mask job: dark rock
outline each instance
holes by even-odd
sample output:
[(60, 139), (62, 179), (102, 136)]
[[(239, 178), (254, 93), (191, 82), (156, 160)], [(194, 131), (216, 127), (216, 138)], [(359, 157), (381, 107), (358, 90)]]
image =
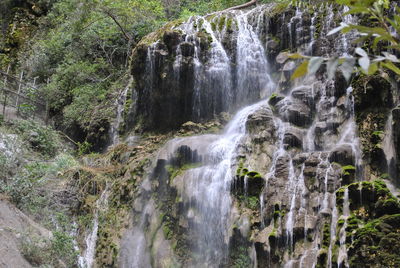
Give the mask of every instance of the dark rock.
[(233, 189), (236, 194), (253, 196), (258, 198), (265, 185), (265, 180), (261, 175), (261, 174), (255, 171), (248, 171), (248, 169), (244, 168), (245, 169), (238, 170), (239, 174), (237, 174), (233, 188)]
[(305, 104), (298, 100), (297, 101), (291, 100), (286, 101), (286, 99), (284, 99), (277, 104), (277, 107), (279, 107), (279, 113), (283, 115), (283, 119), (297, 126), (303, 127), (308, 126), (311, 124), (312, 120), (312, 113), (310, 108)]
[(246, 129), (249, 134), (257, 134), (265, 130), (270, 129), (273, 124), (273, 114), (269, 107), (265, 106), (263, 106), (255, 112), (249, 115), (246, 122)]
[(289, 169), (288, 165), (289, 163), (289, 159), (286, 155), (285, 157), (282, 157), (278, 158), (276, 164), (275, 177), (286, 179), (288, 178), (289, 173)]
[(292, 90), (292, 94), (291, 92), (292, 97), (300, 100), (307, 104), (312, 104), (314, 101), (314, 97), (312, 93), (312, 88), (308, 86), (301, 86)]
[(180, 44), (180, 47), (182, 55), (186, 57), (193, 56), (194, 54), (194, 47), (192, 43), (184, 42)]
[(181, 33), (180, 33), (176, 31), (165, 31), (164, 35), (163, 36), (163, 40), (168, 49), (168, 50), (170, 53), (174, 53), (175, 52), (177, 47), (181, 41)]
[(298, 148), (302, 148), (302, 135), (303, 135), (302, 131), (296, 128), (292, 127), (287, 130), (287, 131), (284, 135), (283, 143), (289, 148), (293, 148), (291, 147)]
[(329, 156), (329, 161), (332, 162), (336, 162), (342, 165), (354, 165), (355, 158), (352, 147), (349, 145), (343, 144), (345, 145), (341, 145), (333, 150)]
[(307, 153), (299, 153), (301, 154), (296, 154), (293, 158), (292, 160), (294, 164), (295, 165), (299, 165), (303, 163), (307, 159), (308, 155)]
[(285, 97), (281, 95), (273, 94), (269, 99), (268, 103), (272, 106), (274, 106), (279, 102), (285, 98)]

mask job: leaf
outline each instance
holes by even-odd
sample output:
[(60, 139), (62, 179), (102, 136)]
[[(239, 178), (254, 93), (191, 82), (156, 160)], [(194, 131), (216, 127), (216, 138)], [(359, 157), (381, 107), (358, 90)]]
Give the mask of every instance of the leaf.
[(341, 21), (340, 26), (337, 27), (328, 32), (327, 36), (333, 35), (334, 34), (349, 26), (349, 25), (343, 22), (342, 23)]
[(368, 56), (367, 52), (363, 49), (359, 47), (358, 46), (355, 50), (355, 52), (359, 55), (363, 57), (368, 57)]
[(382, 66), (387, 68), (388, 69), (392, 70), (394, 72), (398, 75), (400, 75), (400, 69), (391, 62), (390, 61), (386, 61), (381, 63)]
[(364, 57), (362, 57), (358, 59), (358, 62), (360, 66), (364, 71), (366, 73), (368, 73), (369, 68), (370, 64), (370, 60), (368, 56)]
[(377, 37), (374, 39), (372, 47), (375, 49), (376, 49), (379, 42), (385, 39), (384, 37), (380, 36), (381, 37)]
[(355, 59), (353, 58), (345, 58), (344, 62), (342, 64), (339, 68), (342, 72), (347, 82), (349, 81), (352, 75), (354, 66), (355, 64)]
[(382, 53), (385, 57), (388, 60), (395, 63), (399, 63), (400, 61), (396, 56), (387, 52), (382, 52)]
[(300, 77), (305, 76), (303, 75), (307, 74), (308, 67), (309, 61), (307, 60), (303, 62), (295, 71), (291, 77), (291, 80), (293, 80)]
[(335, 58), (330, 60), (327, 63), (327, 67), (328, 79), (332, 79), (334, 77), (337, 67), (339, 64), (339, 59)]
[(354, 7), (342, 15), (344, 16), (352, 14), (363, 13), (367, 13), (370, 11), (367, 8), (363, 7)]
[(307, 57), (305, 56), (304, 56), (298, 53), (293, 53), (295, 54), (289, 54), (288, 57), (292, 59), (302, 59)]
[(368, 75), (372, 75), (378, 71), (378, 63), (373, 63), (371, 64), (370, 65), (368, 71)]
[(310, 74), (311, 75), (316, 73), (323, 62), (325, 60), (321, 57), (312, 57), (309, 62), (308, 67), (308, 74)]
[(373, 58), (373, 62), (378, 62), (386, 60), (386, 58), (381, 56), (376, 57), (374, 60)]

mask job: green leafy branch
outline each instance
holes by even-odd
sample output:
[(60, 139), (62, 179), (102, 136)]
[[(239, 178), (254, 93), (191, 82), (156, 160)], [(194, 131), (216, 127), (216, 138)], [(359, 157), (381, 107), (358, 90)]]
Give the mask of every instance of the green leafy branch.
[(364, 44), (369, 40), (373, 41), (371, 47), (373, 51), (382, 51), (379, 55), (375, 54), (370, 54), (360, 46), (355, 49), (355, 56), (331, 57), (332, 58), (323, 57), (315, 57), (305, 56), (297, 53), (293, 54), (288, 53), (281, 58), (303, 59), (303, 61), (293, 74), (291, 79), (295, 79), (303, 76), (307, 74), (311, 75), (316, 73), (321, 65), (325, 64), (329, 79), (332, 79), (337, 69), (341, 70), (346, 80), (350, 80), (352, 73), (360, 71), (368, 75), (372, 75), (379, 71), (386, 69), (391, 71), (400, 76), (400, 69), (397, 65), (400, 61), (395, 54), (400, 52), (400, 41), (398, 34), (400, 31), (400, 15), (400, 8), (395, 5), (394, 10), (393, 19), (387, 16), (390, 2), (387, 0), (335, 0), (339, 4), (349, 6), (349, 11), (344, 14), (344, 16), (354, 14), (365, 16), (374, 23), (373, 27), (350, 24), (343, 22), (337, 27), (328, 32), (328, 36), (333, 35), (339, 32), (345, 34), (353, 31), (358, 33), (359, 37), (354, 43)]

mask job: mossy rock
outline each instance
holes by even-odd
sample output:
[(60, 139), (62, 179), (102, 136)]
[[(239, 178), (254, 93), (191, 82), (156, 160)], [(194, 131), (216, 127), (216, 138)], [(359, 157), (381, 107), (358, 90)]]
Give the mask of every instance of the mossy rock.
[(239, 166), (236, 172), (236, 179), (233, 186), (233, 190), (237, 195), (241, 195), (246, 194), (249, 196), (257, 197), (258, 198), (261, 193), (261, 192), (265, 185), (265, 181), (261, 174), (259, 172), (255, 171), (250, 171), (246, 168), (244, 168), (239, 163)]
[[(366, 181), (353, 183), (347, 186), (349, 194), (350, 209), (365, 220), (376, 218), (384, 215), (388, 215), (400, 213), (400, 203), (398, 199), (391, 194), (384, 181), (378, 180), (374, 181)], [(345, 187), (341, 187), (336, 193), (337, 199), (337, 205), (341, 207), (343, 206), (343, 200)]]
[(369, 222), (363, 227), (355, 231), (354, 236), (354, 241), (349, 249), (349, 257), (350, 267), (400, 267), (400, 214), (393, 215), (388, 215)]

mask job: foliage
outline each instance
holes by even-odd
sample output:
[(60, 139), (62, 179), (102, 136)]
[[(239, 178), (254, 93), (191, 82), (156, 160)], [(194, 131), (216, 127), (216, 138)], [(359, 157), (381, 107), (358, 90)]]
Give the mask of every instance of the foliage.
[(78, 149), (77, 152), (78, 156), (82, 156), (89, 153), (92, 146), (89, 142), (85, 141), (83, 142), (77, 142)]
[(327, 35), (332, 35), (341, 32), (344, 34), (352, 31), (357, 33), (359, 37), (355, 42), (363, 44), (368, 48), (356, 47), (354, 56), (337, 57), (333, 58), (313, 57), (304, 56), (299, 54), (287, 54), (287, 58), (292, 58), (297, 59), (301, 58), (305, 59), (292, 75), (292, 79), (298, 78), (308, 74), (314, 74), (322, 64), (326, 65), (327, 72), (330, 79), (334, 76), (336, 69), (339, 67), (346, 79), (349, 80), (353, 72), (363, 72), (364, 74), (371, 75), (379, 71), (389, 70), (400, 76), (400, 68), (397, 66), (400, 61), (395, 54), (400, 53), (400, 40), (398, 34), (400, 31), (400, 15), (399, 17), (400, 8), (396, 6), (390, 11), (390, 0), (354, 0), (335, 0), (339, 4), (349, 6), (349, 11), (342, 16), (356, 14), (362, 17), (368, 17), (369, 21), (369, 25), (364, 25), (348, 24), (341, 21), (340, 26), (330, 31)]
[(159, 27), (166, 21), (163, 8), (160, 1), (152, 0), (143, 1), (135, 0), (121, 0), (117, 1), (103, 0), (60, 0), (53, 4), (47, 15), (40, 20), (37, 33), (30, 43), (29, 51), (20, 51), (20, 63), (27, 71), (30, 77), (37, 77), (37, 82), (45, 85), (40, 93), (50, 101), (50, 115), (56, 119), (56, 127), (66, 130), (76, 131), (77, 126), (82, 133), (77, 139), (81, 141), (91, 134), (105, 137), (108, 133), (107, 128), (114, 115), (112, 99), (128, 81), (121, 78), (128, 70), (127, 65), (131, 49), (143, 36)]
[(49, 265), (53, 267), (58, 267), (61, 261), (65, 267), (77, 267), (77, 258), (78, 254), (75, 249), (73, 239), (68, 233), (60, 231), (54, 231), (53, 234), (53, 238), (50, 240), (45, 239), (32, 234), (26, 234), (21, 240), (21, 244), (20, 246), (22, 254), (28, 262), (36, 267), (38, 266), (43, 267), (48, 267)]
[(55, 131), (49, 127), (43, 126), (35, 121), (29, 120), (20, 120), (16, 122), (16, 126), (17, 133), (21, 135), (22, 139), (27, 142), (35, 150), (39, 152), (44, 156), (51, 157), (55, 155), (60, 145), (58, 139), (58, 137)]
[(0, 192), (6, 193), (11, 199), (13, 203), (22, 210), (34, 215), (39, 219), (43, 220), (48, 217), (48, 211), (52, 205), (51, 196), (41, 190), (49, 183), (49, 180), (56, 178), (62, 173), (67, 170), (78, 166), (78, 162), (71, 156), (67, 154), (60, 154), (55, 158), (54, 162), (31, 162), (26, 164), (21, 171), (16, 174), (13, 178), (9, 179), (7, 184), (1, 185)]

